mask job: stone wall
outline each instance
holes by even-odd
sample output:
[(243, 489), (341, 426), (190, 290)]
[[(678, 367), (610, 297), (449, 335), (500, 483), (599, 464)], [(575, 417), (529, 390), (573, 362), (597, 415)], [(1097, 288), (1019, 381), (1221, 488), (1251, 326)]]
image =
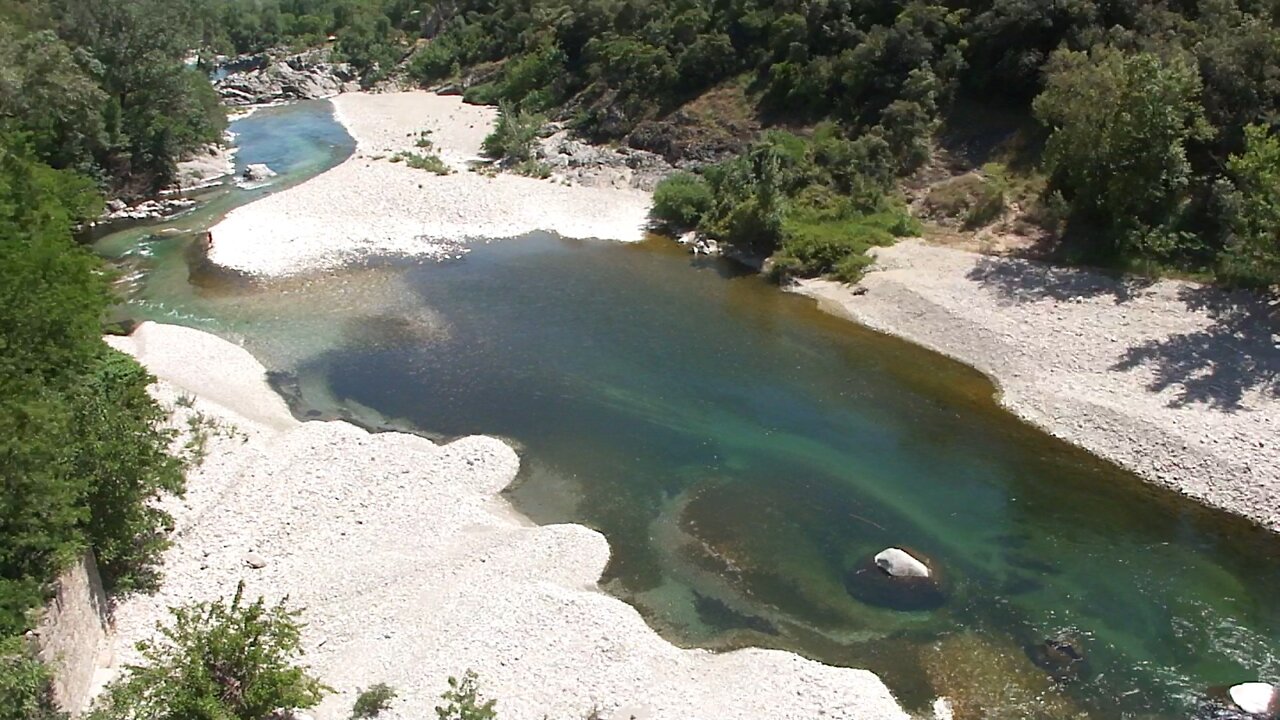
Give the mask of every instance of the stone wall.
[(33, 632), (39, 657), (52, 671), (54, 697), (62, 709), (74, 715), (83, 710), (88, 702), (98, 669), (106, 664), (102, 655), (108, 651), (109, 607), (93, 554), (87, 551), (81, 560), (62, 574), (55, 583), (56, 593), (48, 605), (39, 627)]

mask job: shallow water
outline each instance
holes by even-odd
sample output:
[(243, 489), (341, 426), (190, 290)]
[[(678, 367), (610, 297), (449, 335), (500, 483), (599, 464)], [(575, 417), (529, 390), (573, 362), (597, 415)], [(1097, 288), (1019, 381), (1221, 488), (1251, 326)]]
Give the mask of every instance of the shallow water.
[[(987, 717), (1064, 717), (1081, 710), (1093, 717), (1182, 717), (1206, 686), (1280, 674), (1280, 545), (1273, 536), (1148, 487), (1131, 475), (1025, 425), (994, 404), (992, 385), (974, 371), (929, 352), (821, 313), (810, 300), (787, 294), (720, 261), (698, 261), (662, 240), (631, 246), (537, 236), (473, 246), (461, 258), (443, 262), (392, 262), (256, 287), (208, 275), (178, 239), (144, 243), (152, 255), (139, 259), (130, 315), (192, 324), (240, 339), (268, 365), (300, 416), (352, 418), (375, 426), (408, 427), (443, 437), (483, 432), (509, 438), (521, 448), (525, 469), (509, 496), (537, 522), (580, 522), (604, 531), (615, 551), (604, 586), (640, 609), (655, 627), (677, 643), (713, 647), (760, 645), (788, 648), (827, 662), (874, 669), (907, 704), (920, 708), (939, 692), (971, 697)], [(946, 600), (936, 609), (910, 612), (872, 607), (852, 597), (865, 558), (888, 545), (908, 545), (944, 569)], [(1022, 649), (1064, 631), (1080, 636), (1086, 669), (1057, 688)], [(265, 139), (325, 124), (307, 113), (257, 116)], [(288, 151), (332, 161), (350, 150), (307, 139)], [(241, 162), (257, 162), (254, 135), (243, 131)], [(105, 251), (125, 256), (138, 239), (104, 240)]]

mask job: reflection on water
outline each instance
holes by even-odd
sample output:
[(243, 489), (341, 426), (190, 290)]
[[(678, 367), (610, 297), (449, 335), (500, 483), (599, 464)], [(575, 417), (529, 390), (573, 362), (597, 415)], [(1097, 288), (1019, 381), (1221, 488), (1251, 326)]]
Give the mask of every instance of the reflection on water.
[[(605, 532), (615, 551), (604, 583), (677, 643), (720, 648), (759, 645), (792, 649), (823, 661), (877, 670), (904, 701), (919, 708), (936, 694), (949, 694), (967, 717), (1180, 717), (1206, 686), (1280, 674), (1276, 648), (1280, 635), (1280, 544), (1264, 532), (1143, 485), (1129, 474), (1024, 425), (994, 405), (991, 384), (967, 367), (818, 312), (811, 303), (712, 261), (698, 261), (660, 242), (629, 246), (537, 236), (476, 246), (462, 260), (393, 263), (263, 285), (191, 282), (177, 239), (150, 257), (130, 313), (206, 327), (239, 338), (267, 364), (301, 416), (350, 417), (381, 426), (410, 426), (439, 435), (496, 434), (520, 443), (525, 467), (510, 497), (537, 522), (579, 521)], [(931, 557), (946, 572), (945, 601), (935, 609), (907, 612), (869, 605), (850, 595), (850, 578), (872, 553), (891, 545), (907, 545)], [(1045, 654), (1044, 640), (1069, 636), (1088, 662), (1062, 670)]]

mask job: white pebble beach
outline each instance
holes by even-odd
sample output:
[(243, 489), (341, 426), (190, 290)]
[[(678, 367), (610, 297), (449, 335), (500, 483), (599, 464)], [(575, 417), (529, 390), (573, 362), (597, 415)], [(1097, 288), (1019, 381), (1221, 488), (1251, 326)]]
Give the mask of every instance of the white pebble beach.
[(312, 712), (318, 720), (346, 720), (359, 688), (386, 681), (400, 693), (386, 718), (417, 720), (432, 717), (447, 678), (474, 669), (503, 719), (586, 718), (594, 709), (603, 718), (732, 719), (796, 718), (907, 719), (888, 690), (870, 671), (832, 667), (783, 651), (750, 649), (721, 653), (675, 647), (653, 632), (635, 609), (597, 589), (610, 552), (603, 535), (578, 525), (534, 526), (513, 510), (499, 492), (515, 478), (520, 459), (510, 447), (491, 437), (468, 437), (443, 445), (403, 433), (371, 434), (345, 422), (297, 422), (265, 381), (265, 370), (245, 349), (212, 335), (183, 327), (145, 323), (128, 338), (110, 338), (111, 344), (134, 355), (159, 379), (155, 392), (179, 419), (196, 411), (219, 422), (205, 463), (191, 473), (186, 497), (170, 504), (176, 519), (175, 544), (164, 556), (164, 580), (157, 594), (129, 597), (117, 607), (113, 668), (137, 659), (133, 644), (151, 636), (171, 606), (229, 596), (243, 580), (248, 597), (288, 598), (292, 606), (304, 608), (306, 661), (336, 691)]
[[(335, 115), (357, 142), (354, 154), (339, 165), (306, 182), (234, 210), (212, 229), (212, 262), (253, 276), (281, 276), (334, 268), (371, 256), (431, 256), (448, 253), (463, 239), (506, 239), (541, 229), (568, 237), (631, 241), (643, 240), (648, 221), (650, 193), (632, 189), (576, 186), (504, 173), (491, 176), (470, 169), (481, 158), (481, 144), (496, 118), (495, 108), (463, 104), (461, 97), (414, 91), (377, 94), (349, 93), (334, 98)], [(399, 152), (424, 153), (416, 144), (422, 131), (428, 131), (432, 149), (453, 171), (443, 176), (390, 160)]]
[(989, 256), (910, 240), (876, 250), (877, 262), (861, 283), (866, 293), (855, 295), (848, 286), (829, 280), (804, 280), (792, 289), (818, 299), (823, 307), (881, 331), (899, 336), (977, 368), (997, 383), (1002, 404), (1032, 424), (1133, 471), (1147, 480), (1280, 532), (1280, 374), (1280, 338), (1273, 334), (1275, 309), (1256, 296), (1175, 280), (1118, 279), (1088, 270), (1057, 268), (1033, 261)]

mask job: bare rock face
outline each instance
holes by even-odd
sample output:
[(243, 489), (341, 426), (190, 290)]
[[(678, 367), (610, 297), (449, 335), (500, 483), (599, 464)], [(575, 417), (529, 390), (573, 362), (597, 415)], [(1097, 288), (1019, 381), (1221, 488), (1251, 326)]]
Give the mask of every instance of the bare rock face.
[(549, 165), (553, 173), (576, 184), (592, 187), (628, 187), (650, 191), (673, 169), (664, 159), (656, 154), (627, 147), (610, 147), (590, 144), (571, 137), (567, 130), (559, 129), (541, 142), (537, 150), (538, 158)]
[(929, 568), (922, 562), (902, 549), (896, 548), (888, 548), (874, 556), (875, 565), (892, 577), (914, 577), (927, 578), (931, 576)]
[(260, 64), (251, 64), (249, 69), (232, 73), (214, 84), (226, 104), (234, 106), (243, 106), (332, 97), (341, 93), (359, 89), (359, 75), (353, 67), (346, 63), (332, 63), (327, 48), (282, 57)]

